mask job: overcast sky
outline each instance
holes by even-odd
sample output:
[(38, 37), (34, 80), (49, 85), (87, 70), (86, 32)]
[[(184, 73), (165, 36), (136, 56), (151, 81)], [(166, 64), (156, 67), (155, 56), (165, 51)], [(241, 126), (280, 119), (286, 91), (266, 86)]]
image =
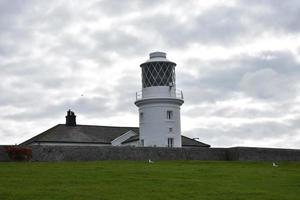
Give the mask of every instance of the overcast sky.
[(166, 0), (104, 0), (100, 1), (60, 0), (0, 0), (0, 144), (12, 144), (19, 143), (60, 123), (64, 123), (66, 112), (69, 108), (75, 111), (78, 124), (110, 125), (115, 126), (138, 126), (138, 110), (134, 104), (136, 91), (141, 90), (140, 64), (148, 58), (150, 51), (165, 51), (168, 59), (177, 63), (176, 72), (177, 88), (183, 90), (185, 101), (182, 107), (182, 134), (191, 137), (197, 137), (202, 141), (216, 147), (241, 146), (260, 146), (269, 147), (300, 148), (300, 11), (300, 0), (224, 0), (196, 1)]

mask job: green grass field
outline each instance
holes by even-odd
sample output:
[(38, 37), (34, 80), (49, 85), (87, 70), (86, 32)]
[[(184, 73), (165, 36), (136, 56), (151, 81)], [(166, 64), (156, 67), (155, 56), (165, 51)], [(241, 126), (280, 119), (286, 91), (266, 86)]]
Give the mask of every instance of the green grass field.
[(58, 199), (65, 200), (84, 200), (107, 199), (119, 200), (126, 199), (130, 200), (155, 199), (178, 199), (182, 200), (191, 199), (218, 199), (222, 200), (227, 199), (248, 199), (255, 200), (260, 199), (265, 200), (276, 199), (280, 200), (289, 199), (300, 199), (300, 163), (279, 163), (279, 167), (273, 167), (270, 162), (257, 163), (251, 162), (214, 162), (192, 161), (160, 161), (150, 164), (146, 162), (136, 161), (102, 161), (98, 162), (69, 162), (47, 163), (0, 163), (0, 200), (54, 200)]

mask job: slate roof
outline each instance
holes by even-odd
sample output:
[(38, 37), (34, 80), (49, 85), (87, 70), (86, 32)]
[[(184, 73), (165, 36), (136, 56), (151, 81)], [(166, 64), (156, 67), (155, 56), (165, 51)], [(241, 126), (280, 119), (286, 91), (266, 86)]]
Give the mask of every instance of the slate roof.
[(123, 127), (101, 126), (85, 125), (67, 126), (63, 124), (59, 124), (55, 126), (36, 136), (22, 143), (21, 145), (27, 145), (33, 142), (42, 142), (75, 143), (92, 143), (107, 144), (111, 144), (111, 141), (130, 130), (135, 131), (133, 132), (139, 133), (139, 128), (135, 127)]
[[(105, 144), (111, 144), (111, 141), (130, 130), (134, 131), (135, 133), (139, 134), (139, 127), (123, 127), (103, 126), (85, 125), (67, 126), (64, 124), (59, 124), (55, 126), (36, 136), (20, 144), (21, 145), (29, 145), (34, 142), (44, 142), (67, 143), (82, 143)], [(184, 136), (182, 136), (182, 146), (207, 147), (211, 146)], [(139, 135), (131, 137), (122, 143), (127, 143), (139, 140)]]
[[(210, 145), (203, 143), (193, 139), (187, 137), (182, 135), (181, 137), (182, 139), (182, 146), (187, 147), (205, 147), (209, 148), (210, 146)], [(130, 138), (123, 142), (121, 143), (124, 144), (129, 143), (134, 141), (138, 141), (139, 139), (139, 135), (137, 135), (130, 137)]]
[(187, 137), (182, 135), (182, 146), (189, 147), (210, 147), (210, 145), (203, 143), (193, 139)]

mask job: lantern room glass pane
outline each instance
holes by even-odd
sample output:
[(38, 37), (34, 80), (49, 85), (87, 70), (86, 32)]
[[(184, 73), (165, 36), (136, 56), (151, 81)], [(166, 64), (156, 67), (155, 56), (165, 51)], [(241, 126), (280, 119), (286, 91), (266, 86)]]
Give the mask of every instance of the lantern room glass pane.
[(147, 63), (142, 66), (142, 78), (143, 88), (147, 87), (158, 86), (170, 86), (170, 85), (174, 86), (175, 84), (175, 66), (173, 63), (165, 62), (149, 62), (151, 63)]

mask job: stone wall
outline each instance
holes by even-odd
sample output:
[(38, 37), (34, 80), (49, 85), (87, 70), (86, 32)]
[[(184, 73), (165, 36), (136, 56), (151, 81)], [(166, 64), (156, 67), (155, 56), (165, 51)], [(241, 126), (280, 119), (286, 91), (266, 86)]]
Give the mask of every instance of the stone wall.
[(33, 149), (33, 159), (36, 161), (70, 161), (103, 160), (149, 160), (147, 159), (156, 160), (215, 160), (248, 161), (300, 161), (300, 150), (290, 149), (257, 148), (244, 147), (226, 148), (170, 148), (136, 147), (99, 147), (67, 146), (35, 146)]
[(7, 151), (6, 153), (4, 147), (5, 149), (5, 145), (0, 145), (0, 162), (3, 161), (9, 161), (9, 156), (8, 158)]
[[(32, 146), (33, 161), (84, 161), (107, 160), (149, 160), (147, 159), (156, 160), (220, 160), (227, 161), (225, 160), (236, 161), (300, 161), (300, 150), (294, 149), (257, 148), (247, 147), (221, 148), (171, 148), (137, 147), (120, 147), (74, 146), (62, 146)], [(9, 161), (7, 154), (4, 150), (4, 146), (0, 146), (0, 161)]]
[(227, 158), (228, 160), (249, 161), (300, 161), (300, 149), (289, 149), (269, 148), (264, 148), (244, 147), (236, 147), (232, 148), (228, 148), (227, 151)]
[(32, 146), (33, 154), (33, 161), (82, 161), (105, 160), (149, 160), (147, 159), (156, 160), (226, 160), (226, 151), (221, 148), (208, 149), (210, 148), (175, 148), (133, 147), (94, 147), (72, 146)]

